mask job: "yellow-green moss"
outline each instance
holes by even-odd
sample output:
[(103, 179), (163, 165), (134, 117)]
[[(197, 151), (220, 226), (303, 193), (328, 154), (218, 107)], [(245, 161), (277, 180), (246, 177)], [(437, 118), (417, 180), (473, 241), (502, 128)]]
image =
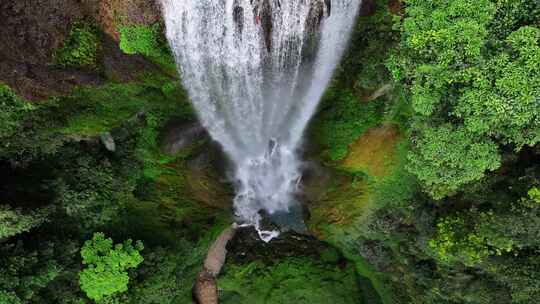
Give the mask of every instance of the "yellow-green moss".
[(78, 21), (73, 24), (69, 34), (64, 43), (63, 47), (55, 52), (55, 59), (56, 63), (62, 66), (83, 67), (93, 69), (97, 68), (100, 50), (100, 33), (96, 26), (92, 23), (87, 21)]

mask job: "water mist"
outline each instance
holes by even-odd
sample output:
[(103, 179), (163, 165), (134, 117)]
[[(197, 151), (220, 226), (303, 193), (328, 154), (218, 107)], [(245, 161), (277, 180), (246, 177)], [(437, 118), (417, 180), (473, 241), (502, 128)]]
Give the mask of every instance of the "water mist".
[(237, 193), (234, 202), (236, 215), (243, 224), (255, 226), (263, 240), (267, 241), (276, 236), (277, 231), (264, 231), (260, 229), (261, 209), (269, 213), (287, 211), (298, 188), (300, 177), (300, 161), (297, 154), (303, 133), (346, 47), (361, 0), (161, 0), (166, 24), (166, 34), (175, 56), (182, 80), (203, 125), (214, 139), (219, 142), (234, 164), (234, 176)]

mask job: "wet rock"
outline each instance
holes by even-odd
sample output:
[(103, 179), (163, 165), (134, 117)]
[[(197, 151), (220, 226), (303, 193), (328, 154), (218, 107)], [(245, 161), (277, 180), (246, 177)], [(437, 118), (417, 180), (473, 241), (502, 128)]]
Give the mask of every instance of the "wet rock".
[(195, 285), (193, 289), (193, 295), (197, 304), (218, 304), (218, 299), (217, 282), (215, 277), (207, 271), (202, 271), (198, 276)]
[(376, 0), (363, 0), (360, 7), (359, 16), (362, 17), (366, 17), (374, 15), (377, 9), (377, 5), (375, 1)]
[(276, 238), (267, 243), (261, 240), (256, 230), (252, 227), (239, 227), (234, 237), (227, 245), (228, 255), (228, 259), (230, 259), (236, 264), (243, 264), (255, 261), (260, 261), (264, 263), (270, 263), (281, 258), (307, 256), (318, 258), (321, 256), (322, 252), (326, 250), (327, 246), (323, 243), (310, 236), (299, 234), (291, 231), (282, 233)]
[(158, 22), (162, 23), (160, 8), (158, 0), (101, 0), (99, 3), (99, 11), (97, 19), (103, 31), (117, 41), (119, 40), (118, 24), (127, 25), (141, 25), (148, 26)]
[(101, 65), (103, 70), (103, 74), (109, 79), (114, 79), (117, 81), (126, 82), (140, 80), (140, 71), (158, 72), (160, 71), (159, 67), (149, 61), (140, 55), (127, 55), (120, 49), (118, 44), (114, 39), (106, 35), (102, 38), (102, 49), (103, 55), (101, 58)]
[(37, 65), (50, 62), (55, 50), (62, 46), (64, 40), (70, 29), (70, 24), (74, 21), (95, 15), (97, 7), (97, 0), (83, 2), (75, 0), (2, 0), (0, 4), (0, 36), (3, 40), (0, 44), (0, 58), (9, 59), (13, 61)]
[(234, 195), (234, 191), (229, 179), (225, 175), (230, 167), (226, 158), (220, 147), (212, 141), (208, 141), (198, 149), (194, 149), (192, 153), (186, 160), (187, 169), (187, 181), (191, 192), (196, 201), (202, 204), (213, 208), (226, 209), (230, 209)]
[(214, 242), (208, 251), (206, 259), (204, 265), (205, 269), (211, 274), (216, 277), (220, 272), (224, 264), (227, 255), (227, 251), (226, 246), (228, 243), (234, 236), (236, 232), (236, 225), (234, 225), (229, 228), (225, 229), (218, 237)]
[(207, 132), (199, 122), (186, 122), (178, 120), (171, 120), (165, 127), (162, 133), (161, 140), (162, 152), (173, 155), (178, 153), (182, 150), (193, 146), (199, 142), (208, 138)]
[(235, 23), (237, 27), (237, 32), (241, 33), (243, 32), (244, 22), (244, 8), (237, 2), (239, 1), (235, 1), (234, 7), (233, 10), (233, 20)]
[[(273, 30), (272, 9), (272, 5), (270, 4), (270, 0), (252, 0), (251, 3), (254, 9), (253, 13), (257, 18), (253, 21), (261, 26), (266, 47), (269, 52), (272, 48), (272, 34)], [(320, 1), (315, 1), (310, 9), (306, 23), (306, 26), (310, 32), (314, 34), (318, 32), (323, 19), (331, 14), (331, 0), (318, 0)], [(242, 32), (244, 24), (248, 20), (245, 20), (244, 8), (237, 2), (235, 2), (233, 10), (233, 19), (239, 32)], [(276, 2), (278, 6), (281, 6), (281, 0)]]
[(305, 212), (302, 203), (298, 201), (294, 201), (296, 202), (291, 203), (288, 211), (277, 211), (271, 214), (268, 213), (262, 210), (260, 212), (262, 219), (260, 225), (261, 230), (268, 231), (278, 231), (282, 232), (292, 231), (296, 233), (305, 235), (309, 235), (308, 230), (304, 222), (304, 214)]
[(45, 64), (34, 64), (14, 61), (4, 58), (0, 55), (0, 81), (4, 82), (8, 85), (19, 95), (30, 100), (43, 100), (50, 96), (69, 94), (74, 87), (85, 85), (98, 85), (103, 83), (101, 77), (96, 73), (67, 68), (68, 69), (61, 69)]
[(318, 33), (322, 20), (326, 17), (330, 16), (331, 12), (331, 1), (325, 0), (315, 1), (310, 10), (308, 14), (307, 25), (307, 29), (312, 33)]
[(113, 137), (110, 132), (107, 132), (100, 135), (100, 140), (101, 142), (107, 150), (111, 152), (115, 152), (116, 150), (116, 146), (115, 141)]
[(73, 86), (91, 84), (98, 84), (100, 80), (99, 76), (91, 73), (69, 69), (59, 69), (54, 67), (54, 52), (62, 46), (70, 30), (70, 24), (77, 20), (92, 16), (97, 6), (97, 1), (87, 1), (83, 3), (75, 0), (2, 0), (0, 4), (0, 36), (2, 40), (0, 44), (0, 81), (4, 82), (11, 87), (20, 95), (28, 99), (35, 100), (43, 99), (52, 95), (60, 95), (68, 93)]
[(362, 98), (364, 102), (369, 102), (377, 99), (391, 92), (393, 88), (393, 85), (389, 83), (381, 86), (370, 94), (370, 95), (363, 98)]
[(303, 200), (309, 204), (309, 202), (313, 202), (321, 200), (324, 196), (330, 184), (333, 177), (331, 171), (327, 168), (323, 166), (319, 163), (314, 161), (310, 161), (304, 163), (302, 167), (302, 192)]

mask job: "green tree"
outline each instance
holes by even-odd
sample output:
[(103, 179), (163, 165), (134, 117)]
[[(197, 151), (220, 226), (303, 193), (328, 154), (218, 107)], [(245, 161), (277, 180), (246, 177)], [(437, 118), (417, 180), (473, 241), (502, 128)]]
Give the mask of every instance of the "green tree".
[[(520, 20), (528, 20), (520, 17), (510, 22), (516, 30), (507, 35), (502, 34), (495, 18), (504, 9), (518, 9), (517, 5), (507, 5), (507, 1), (482, 0), (478, 1), (459, 0), (453, 1), (434, 0), (430, 1), (406, 0), (406, 13), (403, 22), (402, 40), (398, 49), (388, 61), (388, 66), (394, 78), (410, 88), (410, 98), (413, 110), (413, 146), (411, 158), (410, 172), (416, 175), (430, 194), (438, 199), (459, 191), (464, 185), (482, 178), (486, 171), (492, 171), (500, 166), (498, 145), (510, 145), (519, 150), (526, 145), (532, 146), (540, 141), (540, 30), (533, 26), (518, 26)], [(519, 1), (519, 6), (528, 7), (527, 2)]]
[(438, 260), (447, 263), (453, 263), (460, 262), (468, 266), (473, 266), (491, 256), (499, 256), (506, 253), (531, 249), (540, 248), (540, 242), (537, 237), (540, 233), (540, 190), (534, 187), (528, 192), (528, 196), (510, 204), (498, 203), (492, 209), (481, 212), (473, 208), (466, 213), (461, 213), (441, 218), (437, 224), (437, 234), (429, 243), (429, 247), (434, 251)]
[(15, 94), (9, 87), (4, 84), (0, 83), (0, 143), (0, 148), (3, 148), (10, 143), (5, 140), (15, 134), (21, 127), (22, 122), (28, 112), (34, 109), (33, 105), (24, 101)]
[(56, 52), (56, 59), (57, 63), (63, 66), (69, 66), (93, 68), (97, 68), (100, 50), (100, 41), (99, 32), (96, 26), (92, 23), (79, 21), (74, 23), (68, 36), (64, 43), (63, 47)]
[(0, 240), (4, 239), (29, 230), (40, 225), (46, 221), (50, 211), (49, 209), (41, 209), (24, 214), (20, 209), (14, 209), (7, 205), (0, 205)]
[(16, 244), (3, 244), (0, 247), (0, 273), (0, 303), (12, 304), (19, 303), (43, 303), (41, 298), (39, 292), (46, 288), (54, 279), (58, 277), (62, 269), (58, 262), (53, 259), (53, 251), (51, 246), (47, 246), (40, 250), (29, 250), (25, 249), (21, 241)]
[(56, 201), (66, 213), (69, 216), (77, 220), (81, 228), (87, 230), (96, 229), (109, 223), (116, 217), (125, 204), (129, 199), (134, 186), (125, 176), (121, 176), (114, 164), (107, 159), (99, 159), (89, 156), (76, 156), (71, 160), (66, 153), (64, 157), (72, 162), (65, 162), (62, 166), (64, 167), (55, 184), (57, 195)]
[(523, 27), (510, 34), (506, 40), (508, 50), (486, 60), (484, 68), (471, 75), (471, 85), (464, 89), (455, 108), (454, 114), (464, 120), (464, 125), (475, 137), (482, 136), (487, 136), (498, 139), (504, 144), (514, 144), (518, 149), (525, 145), (533, 145), (540, 141), (540, 29), (533, 27)]
[(139, 253), (144, 247), (141, 241), (137, 241), (134, 246), (130, 239), (121, 244), (116, 244), (113, 248), (113, 240), (105, 237), (104, 233), (95, 233), (91, 240), (86, 241), (81, 251), (81, 255), (83, 262), (87, 267), (81, 271), (79, 276), (81, 289), (86, 293), (89, 298), (98, 301), (113, 294), (127, 291), (129, 282), (128, 269), (137, 267), (144, 259)]
[(408, 169), (418, 177), (435, 199), (439, 199), (457, 190), (464, 184), (477, 180), (483, 176), (484, 171), (497, 169), (500, 164), (500, 158), (497, 152), (497, 145), (488, 139), (479, 140), (462, 128), (456, 128), (449, 124), (436, 127), (427, 126), (419, 129), (418, 133), (414, 139), (416, 150), (409, 155)]

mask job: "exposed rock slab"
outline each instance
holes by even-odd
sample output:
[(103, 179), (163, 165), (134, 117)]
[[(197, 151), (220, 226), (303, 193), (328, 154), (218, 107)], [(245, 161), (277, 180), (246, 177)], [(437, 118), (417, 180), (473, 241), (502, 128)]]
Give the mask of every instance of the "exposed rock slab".
[(223, 231), (218, 237), (212, 245), (209, 250), (205, 261), (204, 266), (207, 271), (214, 276), (217, 276), (220, 272), (224, 264), (226, 258), (227, 252), (226, 246), (229, 241), (233, 238), (236, 232), (236, 227), (234, 226)]
[(211, 246), (208, 252), (204, 265), (203, 271), (200, 272), (198, 276), (193, 289), (193, 294), (197, 304), (218, 304), (218, 299), (217, 282), (216, 278), (220, 273), (225, 261), (227, 253), (226, 245), (233, 238), (236, 232), (236, 226), (234, 223), (232, 226), (224, 230), (217, 238)]
[(217, 282), (215, 276), (206, 271), (202, 271), (198, 276), (193, 290), (193, 295), (197, 304), (218, 304), (218, 299)]
[(0, 80), (13, 88), (18, 95), (30, 100), (43, 100), (50, 96), (70, 94), (74, 87), (84, 85), (100, 85), (103, 81), (100, 72), (60, 67), (55, 64), (54, 53), (63, 46), (74, 22), (82, 20), (97, 20), (105, 32), (114, 36), (103, 35), (100, 58), (105, 75), (121, 81), (131, 81), (142, 69), (152, 69), (153, 65), (140, 56), (128, 56), (119, 49), (117, 41), (116, 25), (111, 19), (108, 24), (99, 13), (106, 7), (118, 14), (124, 14), (123, 21), (128, 24), (141, 24), (146, 25), (161, 20), (160, 13), (155, 1), (136, 0), (3, 0), (0, 3), (0, 36), (2, 40), (0, 44)]

